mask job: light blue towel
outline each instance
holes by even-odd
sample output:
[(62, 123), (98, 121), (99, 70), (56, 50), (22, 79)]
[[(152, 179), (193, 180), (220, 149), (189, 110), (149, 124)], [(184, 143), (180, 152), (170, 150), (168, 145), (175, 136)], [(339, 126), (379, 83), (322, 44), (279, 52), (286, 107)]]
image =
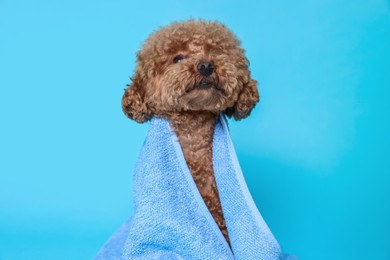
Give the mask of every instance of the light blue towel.
[(231, 250), (206, 206), (189, 171), (176, 135), (170, 128), (168, 120), (160, 118), (153, 118), (145, 141), (136, 165), (134, 177), (134, 216), (120, 228), (118, 232), (114, 234), (99, 252), (96, 259), (225, 259), (265, 259), (269, 260), (290, 259), (296, 259), (282, 253), (279, 245), (260, 214), (250, 194), (242, 174), (230, 137), (226, 119), (222, 115), (215, 126), (213, 145), (213, 161), (215, 176), (231, 243)]

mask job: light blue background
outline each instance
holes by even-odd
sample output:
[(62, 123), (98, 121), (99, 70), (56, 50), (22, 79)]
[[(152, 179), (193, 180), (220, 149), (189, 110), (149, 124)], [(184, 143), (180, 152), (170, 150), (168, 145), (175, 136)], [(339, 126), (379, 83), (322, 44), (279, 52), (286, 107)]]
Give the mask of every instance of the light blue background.
[(248, 185), (261, 212), (285, 251), (299, 255), (302, 260), (390, 259), (390, 101), (390, 2), (381, 0), (321, 1), (152, 1), (22, 1), (0, 0), (0, 259), (91, 259), (106, 240), (132, 212), (131, 175), (138, 152), (145, 136), (147, 125), (139, 125), (125, 118), (121, 111), (121, 95), (135, 67), (135, 54), (143, 41), (153, 30), (172, 21), (195, 17), (220, 20), (229, 26), (241, 40), (251, 62), (253, 77), (259, 80), (262, 100), (249, 119), (231, 123), (231, 133)]

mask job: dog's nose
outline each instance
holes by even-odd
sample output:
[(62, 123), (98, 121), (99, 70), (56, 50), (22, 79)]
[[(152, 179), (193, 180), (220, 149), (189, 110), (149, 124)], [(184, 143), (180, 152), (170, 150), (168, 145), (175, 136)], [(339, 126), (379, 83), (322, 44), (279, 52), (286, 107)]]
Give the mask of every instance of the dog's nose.
[(202, 75), (206, 77), (210, 76), (214, 71), (214, 64), (212, 62), (206, 61), (198, 64), (197, 68), (201, 75)]

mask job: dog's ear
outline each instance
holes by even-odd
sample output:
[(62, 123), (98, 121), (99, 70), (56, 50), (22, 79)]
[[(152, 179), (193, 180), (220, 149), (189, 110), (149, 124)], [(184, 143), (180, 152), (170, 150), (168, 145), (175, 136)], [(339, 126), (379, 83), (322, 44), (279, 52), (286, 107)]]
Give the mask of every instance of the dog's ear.
[(132, 83), (127, 85), (128, 87), (125, 92), (122, 98), (122, 109), (126, 116), (138, 122), (139, 123), (143, 123), (147, 121), (151, 118), (151, 114), (149, 108), (148, 110), (147, 104), (145, 100), (145, 92), (143, 84), (139, 77), (136, 74), (132, 79)]
[(252, 110), (259, 101), (259, 94), (257, 86), (257, 81), (252, 79), (250, 79), (243, 87), (243, 88), (239, 95), (238, 99), (233, 107), (231, 107), (225, 110), (225, 113), (229, 118), (233, 116), (237, 121), (245, 118), (249, 116)]

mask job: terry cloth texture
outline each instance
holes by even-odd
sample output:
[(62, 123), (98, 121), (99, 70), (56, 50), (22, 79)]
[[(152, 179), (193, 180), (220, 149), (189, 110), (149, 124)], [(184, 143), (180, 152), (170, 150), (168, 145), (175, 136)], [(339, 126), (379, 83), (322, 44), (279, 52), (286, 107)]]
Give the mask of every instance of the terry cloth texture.
[(231, 141), (226, 120), (222, 115), (216, 125), (213, 140), (213, 163), (215, 176), (232, 248), (231, 250), (205, 204), (198, 190), (189, 170), (176, 135), (170, 128), (169, 121), (161, 118), (153, 118), (145, 141), (136, 164), (133, 183), (134, 191), (134, 215), (109, 240), (98, 253), (96, 259), (219, 259), (262, 259), (266, 260), (297, 259), (282, 253), (279, 245), (260, 214), (250, 194), (241, 171), (234, 148)]

